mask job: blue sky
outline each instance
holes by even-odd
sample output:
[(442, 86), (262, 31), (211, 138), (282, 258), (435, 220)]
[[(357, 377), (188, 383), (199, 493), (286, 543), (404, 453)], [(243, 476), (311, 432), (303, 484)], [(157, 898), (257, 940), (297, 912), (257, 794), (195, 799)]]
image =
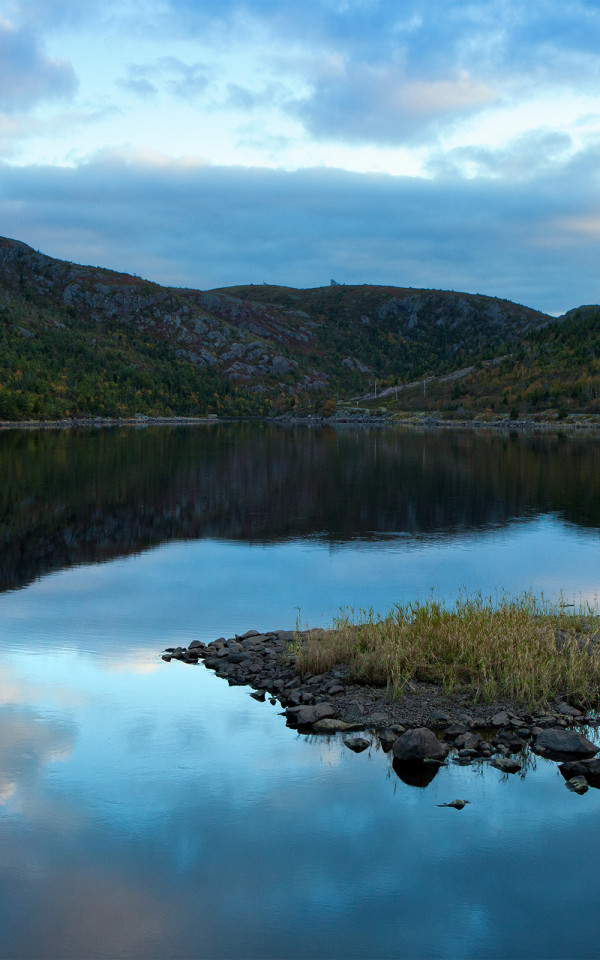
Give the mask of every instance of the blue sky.
[(35, 0), (0, 0), (0, 235), (16, 237), (55, 257), (124, 269), (163, 283), (204, 288), (247, 282), (316, 286), (335, 280), (456, 289), (505, 297), (553, 313), (600, 300), (598, 262), (600, 230), (600, 6), (590, 0), (541, 0), (531, 5), (518, 0)]

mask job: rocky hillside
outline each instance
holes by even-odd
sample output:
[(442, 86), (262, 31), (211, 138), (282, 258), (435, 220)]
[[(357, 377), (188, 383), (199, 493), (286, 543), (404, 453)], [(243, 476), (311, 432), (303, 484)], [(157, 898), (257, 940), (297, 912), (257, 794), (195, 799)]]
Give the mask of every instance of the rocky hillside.
[(201, 291), (162, 287), (138, 277), (52, 259), (15, 240), (0, 239), (0, 419), (78, 415), (189, 414), (213, 413), (239, 415), (278, 412), (291, 407), (314, 410), (339, 398), (365, 394), (377, 379), (381, 387), (434, 374), (439, 375), (497, 356), (533, 331), (543, 330), (552, 318), (514, 303), (480, 295), (393, 287), (335, 285), (305, 290), (260, 285)]

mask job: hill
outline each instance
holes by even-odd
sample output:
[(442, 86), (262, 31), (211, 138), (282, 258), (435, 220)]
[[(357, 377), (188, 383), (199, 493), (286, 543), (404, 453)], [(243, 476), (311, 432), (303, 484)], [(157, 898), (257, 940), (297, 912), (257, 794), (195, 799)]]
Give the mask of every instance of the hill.
[[(445, 409), (476, 409), (495, 400), (506, 405), (537, 403), (537, 396), (564, 404), (565, 357), (568, 361), (568, 388), (572, 402), (586, 409), (597, 403), (597, 313), (588, 307), (557, 320), (523, 306), (483, 295), (396, 287), (335, 285), (304, 290), (260, 284), (203, 291), (163, 287), (135, 276), (49, 258), (18, 241), (0, 238), (0, 419), (38, 419), (74, 416), (193, 415), (210, 413), (239, 416), (295, 411), (333, 410), (336, 401), (393, 387), (385, 403), (398, 409), (410, 409), (418, 394), (404, 385), (432, 377), (453, 385), (438, 395)], [(454, 380), (439, 379), (458, 373)]]

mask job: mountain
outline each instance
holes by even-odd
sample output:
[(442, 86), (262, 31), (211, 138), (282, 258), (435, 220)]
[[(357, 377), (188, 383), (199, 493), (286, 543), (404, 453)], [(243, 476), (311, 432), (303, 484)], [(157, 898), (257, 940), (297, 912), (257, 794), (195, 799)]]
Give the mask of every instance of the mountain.
[(405, 384), (460, 373), (445, 401), (446, 410), (481, 406), (476, 390), (457, 396), (473, 370), (487, 372), (503, 356), (512, 370), (512, 357), (537, 351), (552, 357), (564, 351), (559, 332), (566, 330), (574, 343), (583, 329), (594, 336), (595, 308), (583, 308), (558, 320), (511, 302), (477, 294), (366, 285), (338, 285), (306, 290), (265, 285), (251, 285), (203, 291), (163, 287), (138, 277), (49, 258), (18, 241), (0, 238), (0, 419), (38, 419), (74, 416), (191, 415), (210, 413), (234, 416), (335, 408), (335, 400), (368, 394), (370, 390), (399, 387), (387, 405), (400, 410), (411, 395)]

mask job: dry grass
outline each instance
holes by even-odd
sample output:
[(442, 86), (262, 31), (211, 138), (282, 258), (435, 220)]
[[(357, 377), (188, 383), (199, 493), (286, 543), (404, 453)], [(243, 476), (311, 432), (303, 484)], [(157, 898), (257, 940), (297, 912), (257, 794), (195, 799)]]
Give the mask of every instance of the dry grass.
[(434, 600), (397, 605), (384, 618), (363, 610), (358, 618), (346, 613), (335, 621), (332, 631), (309, 633), (296, 651), (296, 669), (301, 674), (325, 672), (337, 664), (346, 664), (354, 681), (387, 687), (398, 695), (409, 680), (434, 682), (451, 691), (459, 687), (468, 687), (475, 699), (490, 702), (504, 698), (534, 707), (558, 697), (568, 697), (582, 704), (597, 705), (600, 701), (600, 624), (597, 611), (590, 605), (568, 614), (560, 604), (552, 605), (526, 594), (518, 598), (497, 601), (479, 596), (461, 597), (453, 607), (445, 607)]

